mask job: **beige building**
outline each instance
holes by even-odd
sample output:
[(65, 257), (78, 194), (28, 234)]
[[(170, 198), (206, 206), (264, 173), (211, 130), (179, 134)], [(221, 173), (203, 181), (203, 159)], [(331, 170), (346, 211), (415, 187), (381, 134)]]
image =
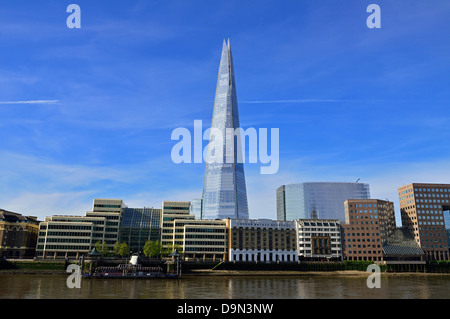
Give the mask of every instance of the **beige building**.
[(86, 212), (85, 217), (103, 217), (106, 219), (105, 232), (104, 240), (107, 245), (112, 247), (119, 239), (119, 233), (121, 221), (123, 215), (124, 209), (128, 207), (124, 204), (123, 200), (117, 199), (94, 199), (92, 211)]
[(227, 231), (226, 222), (223, 220), (202, 220), (176, 219), (174, 222), (174, 243), (182, 247), (183, 255), (185, 260), (200, 260), (204, 261), (209, 260), (215, 261), (218, 260), (222, 261), (227, 260), (228, 253), (227, 240)]
[(13, 258), (31, 258), (35, 256), (35, 251), (39, 226), (39, 222), (36, 217), (30, 216), (24, 216), (20, 214), (0, 209), (0, 257)]
[(174, 222), (176, 219), (180, 220), (185, 219), (190, 220), (194, 220), (195, 216), (190, 214), (190, 209), (191, 205), (189, 201), (163, 201), (162, 205), (161, 222), (161, 243), (164, 248), (171, 247), (175, 244), (174, 237)]
[(112, 251), (114, 245), (119, 239), (120, 224), (123, 211), (126, 207), (122, 200), (118, 199), (94, 199), (92, 211), (88, 211), (84, 216), (55, 215), (51, 217), (47, 217), (44, 222), (40, 222), (38, 241), (36, 248), (36, 256), (43, 259), (72, 258), (78, 258), (82, 255), (87, 255), (94, 247), (97, 242), (106, 243)]
[(106, 218), (102, 217), (68, 216), (64, 215), (60, 216), (56, 215), (51, 217), (47, 217), (44, 222), (40, 222), (38, 241), (36, 248), (36, 257), (42, 259), (60, 259), (62, 258), (77, 259), (83, 255), (86, 256), (93, 248), (98, 241), (103, 242), (105, 239), (105, 232)]
[(196, 220), (194, 215), (190, 213), (191, 203), (180, 201), (164, 201), (162, 205), (161, 224), (161, 242), (164, 248), (178, 246), (182, 251), (184, 260), (225, 260), (227, 257), (227, 230), (225, 221), (221, 220)]
[(444, 218), (444, 211), (450, 211), (450, 184), (411, 183), (398, 189), (402, 222), (402, 225), (408, 229), (413, 235), (416, 241), (425, 253), (426, 260), (449, 260), (449, 246)]
[(396, 230), (394, 204), (389, 201), (385, 201), (377, 199), (367, 199), (363, 200), (355, 199), (350, 199), (344, 202), (345, 209), (346, 223), (341, 225), (342, 232), (343, 260), (370, 260), (379, 262), (383, 261), (383, 245), (386, 241)]
[(244, 262), (293, 262), (298, 260), (295, 225), (294, 221), (283, 221), (264, 219), (225, 219), (229, 233), (229, 261)]

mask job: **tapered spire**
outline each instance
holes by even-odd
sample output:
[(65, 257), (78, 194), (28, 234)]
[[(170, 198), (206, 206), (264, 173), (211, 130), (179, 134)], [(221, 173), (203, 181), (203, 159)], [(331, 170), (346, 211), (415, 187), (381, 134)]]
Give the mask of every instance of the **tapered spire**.
[(232, 140), (233, 145), (231, 157), (227, 149), (231, 146), (226, 144), (226, 128), (236, 129), (240, 127), (233, 64), (229, 38), (227, 42), (224, 38), (218, 74), (211, 129), (219, 130), (222, 134), (222, 140), (216, 140), (217, 136), (211, 136), (207, 154), (211, 154), (213, 148), (216, 161), (212, 162), (208, 156), (205, 171), (203, 194), (203, 210), (202, 214), (205, 219), (240, 218), (249, 218), (245, 177), (243, 163), (238, 161), (237, 154), (238, 153), (236, 139)]

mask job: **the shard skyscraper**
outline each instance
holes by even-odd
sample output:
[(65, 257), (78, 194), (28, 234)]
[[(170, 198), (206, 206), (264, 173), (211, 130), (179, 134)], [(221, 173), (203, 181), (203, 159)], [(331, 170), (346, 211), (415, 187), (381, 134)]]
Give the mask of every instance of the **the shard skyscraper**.
[[(212, 153), (216, 152), (216, 156), (221, 157), (214, 162), (206, 161), (203, 191), (203, 198), (202, 219), (213, 219), (234, 218), (249, 219), (247, 196), (243, 160), (239, 160), (238, 153), (238, 147), (242, 145), (237, 143), (237, 137), (233, 136), (232, 145), (226, 143), (226, 129), (233, 129), (240, 128), (236, 90), (233, 63), (229, 39), (227, 44), (224, 39), (218, 75), (215, 98), (211, 129), (210, 143), (208, 145), (208, 151)], [(213, 135), (214, 130), (219, 131), (218, 137)], [(213, 141), (216, 146), (213, 152), (211, 148)]]

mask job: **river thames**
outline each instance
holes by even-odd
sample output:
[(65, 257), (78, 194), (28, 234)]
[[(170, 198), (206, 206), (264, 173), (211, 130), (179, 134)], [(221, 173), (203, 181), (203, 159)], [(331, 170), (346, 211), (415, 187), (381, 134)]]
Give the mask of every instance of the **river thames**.
[(68, 288), (66, 281), (68, 276), (37, 274), (30, 275), (20, 274), (0, 274), (0, 299), (7, 299), (446, 299), (450, 298), (450, 276), (428, 275), (415, 275), (381, 276), (381, 288), (367, 288), (367, 276), (257, 276), (191, 276), (178, 279), (149, 279), (145, 280), (127, 279), (82, 279), (80, 288)]

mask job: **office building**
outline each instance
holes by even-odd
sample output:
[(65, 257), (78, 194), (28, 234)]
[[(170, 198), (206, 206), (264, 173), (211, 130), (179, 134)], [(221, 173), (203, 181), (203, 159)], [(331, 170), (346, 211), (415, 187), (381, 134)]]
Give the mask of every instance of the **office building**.
[(235, 137), (227, 143), (226, 134), (227, 129), (235, 129), (240, 128), (233, 61), (229, 40), (227, 44), (224, 40), (218, 75), (211, 129), (212, 134), (215, 130), (221, 133), (220, 135), (211, 135), (207, 154), (202, 198), (203, 202), (202, 219), (211, 219), (236, 218), (245, 219), (249, 217), (247, 197), (246, 184), (244, 172), (244, 158), (240, 158), (239, 154), (243, 151), (241, 145), (237, 141), (240, 137)]
[(325, 182), (313, 182), (309, 183), (303, 183), (283, 185), (276, 190), (277, 220), (315, 219), (337, 219), (344, 223), (345, 215), (344, 202), (348, 199), (370, 199), (370, 194), (369, 185), (365, 183), (326, 182)]
[(11, 258), (31, 258), (35, 256), (35, 251), (39, 227), (39, 222), (35, 216), (24, 216), (20, 214), (0, 209), (0, 257)]
[(341, 225), (342, 231), (342, 236), (343, 254), (344, 260), (368, 260), (380, 262), (384, 260), (383, 255), (383, 245), (396, 230), (394, 205), (393, 202), (376, 199), (361, 200), (359, 199), (350, 199), (345, 202), (345, 214), (346, 218), (345, 223)]
[(126, 242), (132, 252), (136, 253), (142, 251), (144, 246), (147, 241), (154, 241), (152, 242), (160, 241), (161, 237), (161, 216), (162, 210), (153, 208), (128, 208), (128, 207), (123, 210), (119, 233), (119, 243)]
[(162, 205), (161, 222), (161, 243), (164, 248), (168, 248), (173, 247), (174, 243), (174, 221), (183, 219), (194, 220), (195, 216), (190, 213), (191, 202), (186, 201), (163, 201)]
[(195, 217), (195, 219), (203, 219), (202, 208), (203, 204), (203, 200), (201, 199), (195, 199), (191, 201), (191, 206), (190, 211)]
[(425, 253), (426, 260), (449, 260), (449, 246), (446, 227), (445, 220), (446, 212), (450, 210), (450, 184), (413, 183), (408, 185), (403, 186), (398, 189), (399, 196), (402, 225), (409, 229), (416, 241)]
[(283, 221), (264, 219), (225, 219), (229, 232), (229, 261), (240, 262), (294, 262), (298, 261), (295, 225), (293, 221)]
[(105, 230), (107, 221), (105, 217), (68, 216), (60, 215), (56, 215), (51, 217), (47, 217), (44, 221), (39, 224), (39, 231), (38, 240), (36, 248), (36, 257), (42, 259), (79, 259), (82, 255), (86, 256), (94, 247), (96, 243), (106, 241), (106, 234)]
[(227, 228), (224, 220), (203, 220), (181, 219), (175, 219), (173, 223), (174, 230), (173, 242), (174, 246), (181, 247), (184, 260), (205, 261), (224, 261), (228, 259), (227, 238)]
[(63, 258), (77, 258), (90, 252), (95, 246), (97, 242), (104, 243), (112, 250), (114, 245), (119, 239), (119, 233), (121, 218), (126, 205), (119, 199), (94, 199), (92, 209), (92, 211), (87, 211), (84, 216), (73, 216), (55, 215), (47, 218), (39, 224), (39, 229), (38, 242), (36, 248), (36, 257), (45, 259), (48, 258), (54, 259)]
[(342, 261), (341, 233), (340, 220), (314, 219), (300, 219), (295, 221), (295, 226), (297, 242), (298, 255), (300, 261)]
[(85, 215), (88, 217), (103, 217), (106, 219), (105, 232), (105, 236), (104, 240), (107, 245), (112, 247), (119, 239), (119, 231), (122, 215), (124, 210), (126, 206), (122, 200), (118, 199), (94, 199), (92, 211), (88, 211)]
[(447, 209), (443, 211), (444, 217), (444, 222), (446, 230), (447, 236), (447, 240), (449, 251), (450, 253), (450, 209), (447, 208)]

